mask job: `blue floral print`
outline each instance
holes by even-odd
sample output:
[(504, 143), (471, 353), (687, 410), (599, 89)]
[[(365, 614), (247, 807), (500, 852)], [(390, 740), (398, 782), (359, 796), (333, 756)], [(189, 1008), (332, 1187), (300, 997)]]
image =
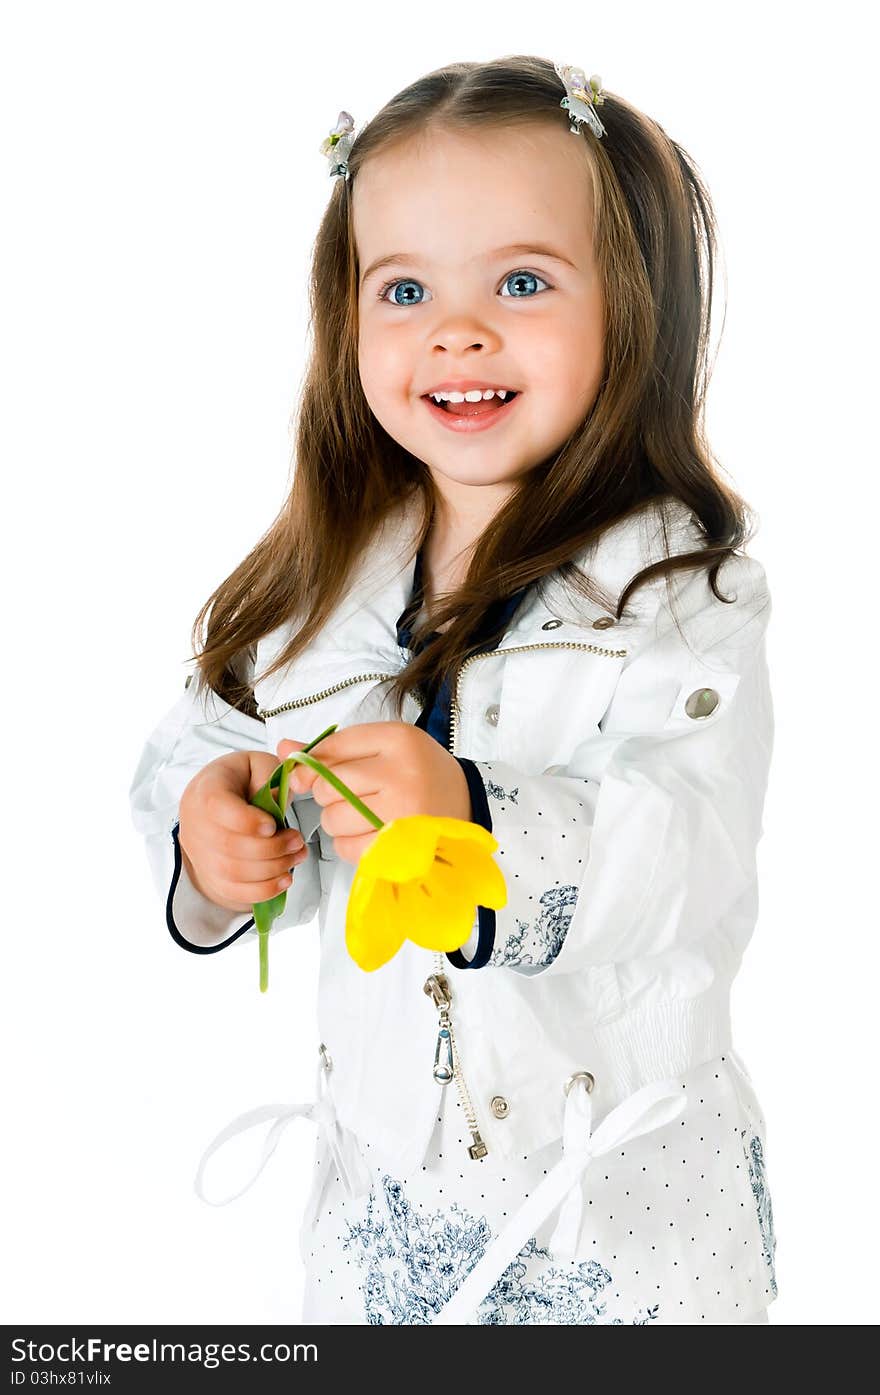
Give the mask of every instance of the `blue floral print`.
[(755, 1133), (750, 1138), (747, 1146), (745, 1142), (746, 1131), (742, 1130), (741, 1135), (745, 1157), (748, 1165), (750, 1183), (756, 1206), (758, 1220), (761, 1233), (763, 1254), (770, 1271), (770, 1286), (774, 1297), (779, 1295), (775, 1273), (775, 1258), (776, 1240), (774, 1229), (771, 1197), (766, 1177), (766, 1171), (761, 1137)]
[(506, 793), (503, 787), (488, 779), (485, 781), (486, 791), (488, 796), (502, 802), (506, 800), (514, 804), (518, 803), (517, 797), (519, 787), (514, 788), (511, 792)]
[[(379, 1216), (377, 1188), (370, 1189), (364, 1220), (356, 1224), (347, 1221), (348, 1235), (341, 1248), (350, 1250), (365, 1274), (361, 1285), (368, 1325), (426, 1325), (457, 1289), (485, 1251), (493, 1235), (485, 1217), (475, 1217), (453, 1202), (447, 1210), (423, 1214), (409, 1202), (399, 1181), (382, 1174), (381, 1183), (386, 1215)], [(535, 1278), (529, 1279), (530, 1261), (553, 1259), (532, 1237), (485, 1297), (475, 1315), (477, 1325), (645, 1325), (658, 1319), (659, 1303), (641, 1310), (631, 1321), (609, 1315), (601, 1294), (613, 1283), (612, 1274), (599, 1261), (569, 1262), (566, 1267), (552, 1265)]]
[(541, 965), (550, 963), (558, 955), (568, 930), (579, 890), (573, 885), (551, 887), (539, 897), (539, 911), (533, 926), (517, 918), (515, 930), (509, 933), (504, 945), (495, 945), (488, 963), (497, 966), (514, 964)]

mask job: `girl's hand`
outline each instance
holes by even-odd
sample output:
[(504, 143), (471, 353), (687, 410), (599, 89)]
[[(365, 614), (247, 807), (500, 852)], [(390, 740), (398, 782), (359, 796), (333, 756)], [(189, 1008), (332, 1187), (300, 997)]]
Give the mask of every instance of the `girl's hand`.
[(299, 830), (279, 830), (270, 816), (249, 803), (251, 798), (271, 776), (278, 763), (267, 751), (238, 751), (219, 757), (204, 767), (187, 785), (180, 800), (178, 839), (185, 869), (194, 887), (215, 904), (233, 911), (250, 911), (254, 903), (270, 899), (290, 885), (292, 870), (308, 856)]
[[(424, 730), (404, 722), (361, 723), (335, 732), (317, 744), (311, 754), (325, 765), (383, 821), (414, 815), (430, 815), (472, 820), (472, 810), (466, 777), (458, 761)], [(288, 793), (310, 793), (323, 808), (320, 825), (334, 841), (334, 850), (341, 859), (356, 865), (378, 832), (329, 782), (304, 765), (293, 767)], [(284, 760), (294, 751), (303, 749), (305, 742), (283, 738), (276, 747), (279, 759)]]

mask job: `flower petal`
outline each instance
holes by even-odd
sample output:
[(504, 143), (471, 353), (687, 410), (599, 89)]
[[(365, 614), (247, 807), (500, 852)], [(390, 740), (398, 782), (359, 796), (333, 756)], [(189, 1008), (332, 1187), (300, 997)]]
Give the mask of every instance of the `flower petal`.
[(420, 882), (410, 882), (400, 886), (400, 904), (403, 914), (401, 923), (406, 937), (422, 948), (444, 951), (460, 948), (470, 936), (475, 914), (475, 904), (459, 887), (450, 892), (432, 876)]
[(404, 941), (405, 936), (397, 910), (393, 887), (388, 883), (370, 878), (364, 879), (366, 884), (358, 888), (359, 868), (351, 887), (347, 908), (345, 932), (347, 949), (353, 960), (365, 971), (370, 972), (380, 967), (397, 953)]
[(475, 822), (443, 816), (431, 816), (431, 822), (440, 837), (458, 842), (466, 842), (483, 848), (491, 854), (499, 849), (499, 843), (491, 832)]
[[(479, 905), (499, 910), (507, 904), (506, 884), (502, 872), (493, 859), (482, 847), (463, 840), (452, 842), (442, 838), (432, 877), (449, 894), (453, 886), (469, 895), (475, 906)], [(446, 860), (439, 861), (440, 856)]]
[(360, 859), (358, 865), (371, 875), (392, 882), (406, 881), (426, 875), (432, 865), (439, 831), (434, 826), (437, 820), (426, 816), (410, 816), (403, 818), (389, 820), (377, 831), (377, 835)]
[(407, 938), (424, 949), (447, 951), (462, 947), (471, 934), (478, 905), (498, 909), (507, 903), (506, 883), (491, 854), (498, 849), (498, 842), (488, 830), (470, 821), (441, 816), (415, 815), (385, 822), (359, 861), (349, 896), (346, 918), (346, 945), (353, 959), (366, 971), (373, 971), (393, 957)]

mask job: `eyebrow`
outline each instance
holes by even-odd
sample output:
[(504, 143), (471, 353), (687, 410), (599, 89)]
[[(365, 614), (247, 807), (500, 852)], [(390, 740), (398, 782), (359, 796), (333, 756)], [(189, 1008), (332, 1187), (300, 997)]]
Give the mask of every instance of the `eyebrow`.
[[(490, 261), (504, 255), (515, 254), (530, 254), (539, 255), (565, 264), (576, 269), (575, 265), (571, 260), (549, 246), (536, 243), (514, 243), (494, 250), (486, 254), (482, 260)], [(361, 277), (361, 286), (379, 270), (387, 266), (406, 263), (417, 264), (419, 259), (418, 254), (402, 252), (397, 252), (374, 260)]]

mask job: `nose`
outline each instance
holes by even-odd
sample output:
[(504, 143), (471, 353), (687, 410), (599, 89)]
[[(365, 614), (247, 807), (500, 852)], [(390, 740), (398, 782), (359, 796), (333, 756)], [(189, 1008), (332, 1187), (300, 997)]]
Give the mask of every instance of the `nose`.
[(431, 337), (433, 349), (443, 349), (454, 354), (463, 354), (475, 351), (492, 352), (501, 347), (501, 338), (493, 328), (473, 315), (464, 313), (448, 318), (443, 324), (434, 327)]

